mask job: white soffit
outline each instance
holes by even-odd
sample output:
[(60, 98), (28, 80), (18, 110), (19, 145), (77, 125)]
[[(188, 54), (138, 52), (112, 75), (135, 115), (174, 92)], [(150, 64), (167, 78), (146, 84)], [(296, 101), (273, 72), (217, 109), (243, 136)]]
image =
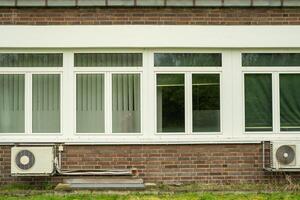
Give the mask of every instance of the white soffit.
[(97, 25), (93, 26), (67, 25), (38, 26), (20, 25), (4, 25), (0, 27), (0, 48), (177, 48), (175, 47), (184, 48), (300, 48), (300, 26), (205, 26), (173, 25)]

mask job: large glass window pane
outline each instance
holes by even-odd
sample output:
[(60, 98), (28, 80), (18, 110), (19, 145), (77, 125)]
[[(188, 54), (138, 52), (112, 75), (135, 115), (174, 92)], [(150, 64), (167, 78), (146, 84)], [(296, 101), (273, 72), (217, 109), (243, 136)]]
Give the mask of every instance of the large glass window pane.
[(141, 109), (140, 94), (140, 74), (113, 74), (112, 77), (112, 133), (137, 133), (141, 131), (141, 121), (140, 116), (141, 112), (140, 107)]
[(245, 131), (273, 131), (272, 124), (272, 78), (271, 74), (246, 74), (245, 77)]
[(39, 53), (41, 54), (25, 53), (0, 53), (0, 67), (62, 67), (63, 63), (63, 54), (59, 54), (53, 53), (45, 54)]
[(166, 67), (179, 66), (188, 67), (207, 66), (221, 66), (222, 64), (222, 55), (219, 53), (155, 53), (154, 56), (154, 66), (159, 67)]
[(75, 66), (78, 67), (138, 67), (142, 66), (142, 53), (75, 53)]
[(60, 132), (60, 74), (33, 74), (32, 77), (32, 129), (33, 133), (56, 133)]
[(185, 93), (184, 78), (184, 74), (158, 74), (157, 77), (157, 132), (185, 132)]
[(109, 6), (134, 6), (134, 0), (109, 0), (108, 3)]
[(25, 131), (24, 104), (25, 80), (25, 75), (1, 74), (0, 77), (0, 133), (24, 133)]
[(164, 6), (165, 0), (138, 0), (137, 2), (137, 6)]
[(100, 74), (77, 74), (76, 83), (76, 121), (77, 133), (104, 133), (104, 75)]
[(300, 74), (280, 74), (280, 130), (283, 131), (300, 131), (300, 94), (299, 90), (300, 86)]
[[(45, 0), (17, 0), (17, 6), (45, 6)], [(2, 3), (0, 0), (1, 4), (2, 6)]]
[(220, 132), (220, 84), (219, 75), (215, 74), (193, 74), (192, 76), (193, 108), (193, 132)]
[(249, 66), (300, 66), (300, 53), (243, 53), (242, 56), (242, 66), (248, 67)]
[(48, 7), (49, 6), (75, 6), (76, 4), (76, 0), (47, 0)]
[(106, 4), (106, 0), (79, 0), (78, 2), (78, 6), (105, 6)]

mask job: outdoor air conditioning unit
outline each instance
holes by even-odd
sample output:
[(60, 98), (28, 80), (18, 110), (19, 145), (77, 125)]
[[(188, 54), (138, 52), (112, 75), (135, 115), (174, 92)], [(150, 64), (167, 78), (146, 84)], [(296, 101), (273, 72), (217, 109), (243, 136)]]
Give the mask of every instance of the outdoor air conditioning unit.
[(24, 146), (21, 146), (17, 147), (12, 147), (11, 150), (11, 175), (16, 176), (49, 176), (53, 174), (54, 172), (54, 158), (55, 160), (54, 148), (51, 146), (32, 147)]
[(295, 171), (299, 170), (300, 172), (300, 159), (296, 158), (300, 156), (300, 143), (294, 142), (271, 142), (270, 151), (270, 160), (271, 168), (282, 171), (287, 170), (285, 171), (291, 170)]

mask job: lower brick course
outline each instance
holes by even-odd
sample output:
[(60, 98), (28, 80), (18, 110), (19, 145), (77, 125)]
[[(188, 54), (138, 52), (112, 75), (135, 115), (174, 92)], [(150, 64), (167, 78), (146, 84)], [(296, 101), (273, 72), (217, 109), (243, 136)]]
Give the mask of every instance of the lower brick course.
[[(262, 169), (262, 149), (260, 144), (194, 144), (192, 145), (99, 145), (81, 146), (77, 145), (71, 146), (65, 146), (62, 158), (62, 164), (64, 169), (120, 169), (137, 168), (141, 177), (147, 182), (164, 183), (168, 184), (173, 183), (220, 183), (225, 184), (248, 183), (265, 183), (285, 181), (285, 173), (275, 173), (267, 172)], [(44, 183), (56, 183), (61, 181), (65, 176), (43, 177), (10, 177), (10, 150), (11, 146), (0, 146), (0, 184), (17, 183), (23, 183), (41, 185)], [(289, 173), (296, 180), (300, 177), (300, 173)]]

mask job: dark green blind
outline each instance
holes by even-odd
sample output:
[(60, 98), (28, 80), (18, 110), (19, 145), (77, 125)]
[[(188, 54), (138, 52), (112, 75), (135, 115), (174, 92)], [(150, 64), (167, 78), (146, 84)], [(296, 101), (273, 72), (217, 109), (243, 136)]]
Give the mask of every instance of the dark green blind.
[(272, 74), (246, 74), (245, 77), (245, 131), (273, 131), (272, 124)]
[(280, 74), (280, 130), (283, 131), (300, 131), (300, 94), (299, 90), (300, 86), (300, 74)]

